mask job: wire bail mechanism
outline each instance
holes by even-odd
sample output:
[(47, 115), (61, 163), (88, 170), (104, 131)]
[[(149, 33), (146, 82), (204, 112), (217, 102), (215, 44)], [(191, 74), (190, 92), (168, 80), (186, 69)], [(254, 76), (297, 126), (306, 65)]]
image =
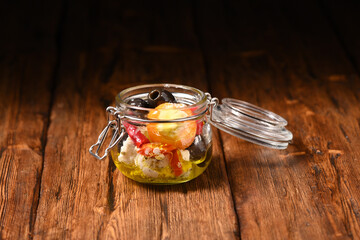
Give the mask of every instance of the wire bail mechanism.
[(220, 105), (218, 98), (212, 98), (210, 94), (206, 93), (209, 104), (210, 123), (217, 128), (230, 134), (256, 144), (276, 149), (286, 149), (293, 137), (292, 133), (285, 128), (287, 121), (279, 115), (249, 103), (237, 99), (227, 98), (222, 99), (222, 103)]
[(219, 99), (215, 97), (212, 97), (210, 93), (206, 92), (205, 94), (207, 98), (208, 104), (208, 114), (210, 117), (210, 121), (212, 122), (216, 122), (218, 121), (213, 118), (213, 111), (214, 107), (216, 107), (219, 103)]
[[(107, 107), (106, 111), (108, 114), (108, 123), (107, 125), (100, 134), (96, 143), (92, 145), (89, 149), (90, 154), (95, 157), (99, 160), (103, 160), (108, 154), (109, 150), (113, 147), (121, 140), (124, 135), (124, 131), (121, 131), (121, 120), (123, 117), (120, 111), (118, 111), (115, 107), (109, 106), (111, 107)], [(108, 146), (105, 150), (104, 154), (103, 156), (99, 156), (99, 152), (107, 136), (110, 129), (114, 130), (114, 133)], [(95, 152), (93, 152), (93, 148), (97, 147)], [(113, 116), (116, 118), (111, 120), (111, 116)]]

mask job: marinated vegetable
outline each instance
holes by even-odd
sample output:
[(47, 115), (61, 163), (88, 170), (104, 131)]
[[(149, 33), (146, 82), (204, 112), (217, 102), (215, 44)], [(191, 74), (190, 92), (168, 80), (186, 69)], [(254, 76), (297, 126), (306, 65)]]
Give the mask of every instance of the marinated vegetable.
[(141, 182), (164, 183), (176, 183), (188, 181), (202, 173), (206, 168), (209, 163), (211, 155), (211, 142), (204, 139), (202, 135), (206, 135), (210, 128), (204, 128), (206, 121), (203, 119), (171, 122), (170, 120), (186, 118), (196, 114), (192, 109), (188, 109), (186, 104), (178, 102), (175, 98), (172, 93), (164, 89), (154, 89), (150, 91), (145, 99), (137, 98), (128, 100), (127, 104), (134, 106), (144, 107), (149, 109), (146, 113), (147, 118), (153, 120), (165, 120), (170, 122), (150, 123), (144, 124), (123, 120), (122, 124), (126, 132), (126, 136), (120, 144), (121, 147), (118, 155), (114, 157), (114, 161), (117, 167), (127, 176), (133, 179)]
[(149, 143), (149, 141), (141, 132), (137, 127), (132, 125), (125, 121), (124, 120), (123, 124), (126, 130), (126, 131), (130, 137), (135, 143), (137, 147), (142, 147), (140, 146), (146, 143)]
[(133, 98), (135, 99), (131, 99), (126, 103), (132, 106), (142, 107), (146, 108), (149, 107), (149, 104), (144, 100), (140, 98)]
[(166, 102), (171, 103), (175, 103), (177, 102), (175, 98), (169, 91), (165, 90), (154, 89), (154, 90), (149, 93), (148, 96), (148, 101), (151, 105), (152, 106), (158, 106), (161, 104)]
[[(151, 123), (147, 125), (147, 128), (150, 140), (153, 142), (157, 142), (164, 143), (176, 146), (177, 148), (184, 149), (190, 146), (194, 140), (196, 133), (197, 126), (195, 121), (183, 121), (185, 122), (167, 123)], [(164, 103), (160, 105), (148, 114), (148, 118), (152, 119), (161, 120), (170, 120), (189, 117), (193, 113), (189, 110), (184, 110), (178, 109), (187, 106), (183, 104)]]
[(206, 153), (207, 149), (205, 144), (201, 136), (199, 135), (197, 136), (196, 136), (193, 142), (187, 149), (190, 153), (190, 159), (191, 161), (195, 161), (201, 158)]

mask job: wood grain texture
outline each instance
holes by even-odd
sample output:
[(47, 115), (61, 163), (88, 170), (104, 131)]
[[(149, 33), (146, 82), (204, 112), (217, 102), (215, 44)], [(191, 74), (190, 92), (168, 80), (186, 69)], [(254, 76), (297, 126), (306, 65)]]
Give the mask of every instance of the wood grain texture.
[[(17, 4), (2, 2), (0, 9), (1, 20), (0, 27), (3, 33), (0, 42), (1, 47), (0, 52), (0, 163), (0, 223), (1, 239), (31, 239), (34, 226), (39, 198), (40, 182), (43, 166), (43, 157), (51, 99), (51, 85), (56, 67), (56, 32), (58, 20), (60, 13), (56, 10), (46, 12), (41, 9), (37, 9), (38, 4), (32, 4), (22, 1), (22, 8), (18, 8)], [(32, 11), (35, 16), (29, 19), (27, 13), (33, 6), (36, 10)], [(26, 22), (26, 30), (21, 29)], [(42, 19), (47, 19), (46, 23)]]
[[(360, 170), (359, 166), (360, 98), (360, 55), (358, 27), (360, 6), (356, 1), (339, 4), (335, 1), (302, 1), (298, 3), (279, 1), (264, 2), (223, 0), (209, 1), (69, 1), (65, 0), (36, 3), (21, 1), (0, 2), (0, 178), (0, 239), (360, 239)], [(139, 184), (123, 176), (109, 158), (98, 162), (87, 151), (106, 123), (105, 107), (114, 104), (114, 97), (120, 91), (130, 86), (158, 82), (170, 82), (194, 86), (219, 98), (233, 97), (259, 105), (285, 117), (295, 138), (287, 150), (273, 150), (251, 144), (214, 129), (212, 163), (202, 175), (188, 183), (172, 186), (156, 186)]]
[[(203, 31), (203, 43), (208, 60), (212, 92), (218, 96), (229, 96), (242, 99), (264, 107), (280, 114), (288, 120), (290, 129), (294, 134), (293, 144), (285, 151), (276, 151), (256, 146), (237, 139), (226, 134), (221, 134), (226, 161), (227, 170), (240, 222), (241, 238), (248, 239), (314, 239), (329, 238), (354, 239), (359, 238), (359, 193), (358, 160), (360, 153), (357, 147), (359, 143), (358, 136), (359, 100), (358, 95), (359, 77), (344, 53), (327, 21), (316, 3), (289, 4), (272, 2), (268, 4), (250, 4), (233, 1), (215, 3), (207, 9), (202, 9), (201, 4), (197, 7), (199, 28)], [(208, 22), (209, 15), (216, 16), (214, 22)], [(342, 81), (333, 81), (340, 76), (344, 76)], [(306, 8), (306, 17), (302, 12)]]
[[(114, 1), (104, 5), (85, 3), (69, 3), (67, 11), (67, 19), (64, 24), (63, 52), (59, 72), (59, 81), (57, 85), (46, 147), (41, 197), (38, 210), (34, 234), (34, 238), (117, 239), (188, 239), (200, 238), (237, 239), (239, 234), (238, 226), (219, 141), (215, 141), (213, 163), (206, 173), (194, 181), (177, 186), (154, 186), (138, 184), (121, 175), (110, 160), (97, 161), (88, 154), (88, 149), (106, 123), (105, 108), (113, 103), (113, 99), (118, 92), (126, 87), (151, 82), (173, 82), (196, 86), (206, 91), (207, 86), (202, 59), (192, 27), (191, 5), (185, 2), (175, 6), (168, 5), (164, 2), (160, 6), (120, 3)], [(149, 8), (157, 13), (151, 13)]]

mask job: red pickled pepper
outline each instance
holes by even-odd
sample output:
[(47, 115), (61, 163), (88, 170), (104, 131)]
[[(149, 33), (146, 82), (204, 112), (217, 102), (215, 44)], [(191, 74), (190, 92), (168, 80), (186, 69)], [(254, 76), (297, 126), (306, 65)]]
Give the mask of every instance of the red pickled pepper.
[[(196, 121), (197, 124), (196, 135), (201, 135), (203, 129), (204, 121), (201, 119)], [(197, 114), (195, 113), (198, 108), (196, 107), (190, 108), (191, 112), (192, 111), (195, 116)]]
[(125, 121), (122, 122), (122, 123), (124, 126), (126, 130), (126, 131), (130, 137), (135, 143), (138, 148), (140, 148), (142, 145), (150, 142), (147, 137), (143, 134), (141, 132), (136, 126), (132, 125)]
[(201, 135), (203, 129), (204, 121), (202, 120), (198, 120), (197, 123), (196, 135)]

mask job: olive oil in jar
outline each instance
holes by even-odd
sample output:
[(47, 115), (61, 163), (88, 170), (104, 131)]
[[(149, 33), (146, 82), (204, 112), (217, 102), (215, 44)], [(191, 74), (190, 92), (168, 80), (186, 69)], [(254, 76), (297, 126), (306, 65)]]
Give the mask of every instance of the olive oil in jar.
[(111, 151), (111, 156), (113, 161), (116, 166), (125, 176), (138, 182), (144, 183), (157, 184), (175, 184), (187, 182), (197, 177), (205, 171), (211, 161), (212, 153), (212, 145), (210, 145), (204, 155), (204, 156), (199, 159), (188, 161), (181, 161), (182, 167), (184, 171), (184, 174), (180, 176), (175, 176), (171, 168), (172, 167), (167, 166), (163, 168), (156, 169), (157, 176), (151, 177), (144, 173), (142, 169), (138, 166), (134, 164), (129, 164), (122, 162), (118, 161), (119, 152)]

